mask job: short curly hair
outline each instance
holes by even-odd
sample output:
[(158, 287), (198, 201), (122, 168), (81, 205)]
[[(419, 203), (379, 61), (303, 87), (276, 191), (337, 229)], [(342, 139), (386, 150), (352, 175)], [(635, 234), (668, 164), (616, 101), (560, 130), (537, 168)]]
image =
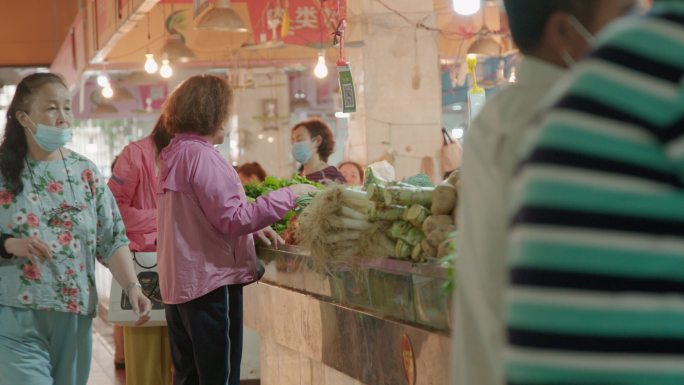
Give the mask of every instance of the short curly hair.
[(264, 181), (267, 175), (266, 171), (263, 168), (258, 162), (253, 162), (249, 163), (245, 163), (237, 168), (237, 172), (242, 174), (248, 177), (254, 175), (262, 182)]
[(229, 116), (231, 103), (233, 99), (232, 90), (227, 81), (222, 78), (211, 75), (197, 75), (186, 80), (175, 89), (164, 104), (163, 116), (163, 124), (170, 134), (183, 133), (194, 133), (205, 136), (213, 134), (220, 129)]
[(303, 121), (296, 124), (291, 131), (293, 132), (301, 127), (305, 127), (312, 139), (317, 136), (321, 136), (321, 144), (318, 148), (318, 153), (321, 159), (325, 162), (327, 162), (330, 156), (334, 151), (335, 145), (335, 141), (333, 133), (329, 126), (319, 119), (310, 119), (312, 120)]

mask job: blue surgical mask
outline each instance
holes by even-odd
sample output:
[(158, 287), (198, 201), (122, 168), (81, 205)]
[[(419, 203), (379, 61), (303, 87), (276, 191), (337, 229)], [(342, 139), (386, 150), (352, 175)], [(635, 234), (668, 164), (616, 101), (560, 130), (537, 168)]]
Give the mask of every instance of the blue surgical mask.
[(312, 156), (311, 145), (311, 140), (306, 140), (294, 143), (292, 147), (292, 154), (294, 159), (299, 163), (304, 164), (310, 160)]
[(36, 133), (34, 134), (27, 128), (28, 132), (32, 135), (37, 145), (47, 152), (53, 152), (64, 146), (72, 140), (73, 133), (71, 128), (59, 128), (57, 127), (34, 123), (27, 113), (27, 117), (36, 127)]

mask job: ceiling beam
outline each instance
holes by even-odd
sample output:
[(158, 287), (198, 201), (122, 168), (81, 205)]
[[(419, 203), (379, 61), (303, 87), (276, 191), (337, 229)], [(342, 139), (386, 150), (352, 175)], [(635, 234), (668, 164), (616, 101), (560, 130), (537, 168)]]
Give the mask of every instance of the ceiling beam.
[(145, 0), (141, 2), (137, 9), (133, 11), (119, 28), (114, 33), (104, 46), (96, 52), (94, 57), (89, 61), (94, 64), (104, 62), (107, 56), (122, 38), (136, 26), (140, 20), (144, 18), (149, 11), (160, 1), (158, 0)]

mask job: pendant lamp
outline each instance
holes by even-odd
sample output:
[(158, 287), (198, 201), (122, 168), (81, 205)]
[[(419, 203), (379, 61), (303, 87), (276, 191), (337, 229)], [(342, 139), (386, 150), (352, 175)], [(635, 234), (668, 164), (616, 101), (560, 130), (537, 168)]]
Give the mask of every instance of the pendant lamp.
[(195, 28), (199, 30), (205, 30), (229, 32), (248, 32), (249, 30), (242, 19), (235, 10), (230, 7), (230, 0), (216, 0), (213, 7), (203, 15), (200, 18)]
[(177, 34), (171, 34), (167, 39), (162, 49), (162, 55), (166, 54), (169, 60), (173, 62), (178, 61), (183, 62), (187, 62), (196, 57), (193, 51), (186, 46), (183, 41), (181, 35)]
[(101, 103), (103, 104), (98, 104), (93, 107), (92, 109), (92, 113), (97, 114), (104, 114), (117, 113), (118, 109), (112, 104), (108, 103)]
[(489, 36), (483, 36), (476, 39), (469, 47), (467, 51), (468, 54), (474, 54), (490, 56), (501, 56), (502, 52), (502, 48), (500, 43), (493, 38)]

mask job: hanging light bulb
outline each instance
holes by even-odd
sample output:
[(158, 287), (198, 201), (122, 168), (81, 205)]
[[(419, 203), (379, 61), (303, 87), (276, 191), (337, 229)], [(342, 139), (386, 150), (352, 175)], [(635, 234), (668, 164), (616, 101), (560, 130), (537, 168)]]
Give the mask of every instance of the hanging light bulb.
[(480, 10), (481, 6), (481, 0), (453, 0), (453, 8), (455, 12), (461, 15), (467, 16), (472, 15), (476, 13)]
[(161, 76), (164, 78), (169, 78), (173, 75), (173, 71), (171, 67), (167, 58), (163, 58), (165, 59), (162, 59), (162, 64), (159, 71)]
[(99, 74), (97, 78), (97, 82), (98, 86), (103, 87), (104, 87), (110, 84), (109, 80), (107, 76), (103, 74)]
[(154, 58), (153, 54), (148, 53), (144, 55), (147, 57), (144, 66), (144, 68), (146, 72), (151, 74), (155, 73), (158, 69), (158, 65)]
[(102, 96), (108, 99), (112, 98), (114, 94), (114, 92), (110, 84), (108, 84), (103, 87), (101, 92)]
[(326, 65), (324, 53), (321, 51), (318, 55), (318, 60), (316, 65), (314, 69), (314, 74), (317, 78), (322, 79), (328, 76), (328, 70)]

